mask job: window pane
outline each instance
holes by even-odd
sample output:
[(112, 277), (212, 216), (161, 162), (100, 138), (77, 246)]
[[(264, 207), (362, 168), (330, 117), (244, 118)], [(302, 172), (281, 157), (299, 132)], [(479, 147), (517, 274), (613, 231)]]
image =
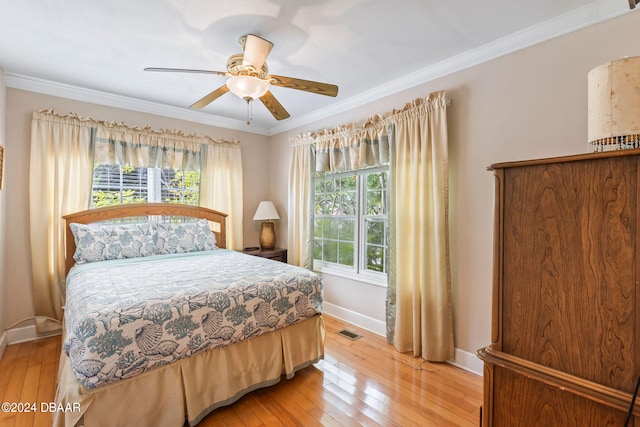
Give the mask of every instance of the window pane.
[(335, 180), (331, 179), (326, 179), (325, 182), (325, 192), (330, 193), (334, 192), (336, 191), (335, 186)]
[(94, 190), (92, 194), (92, 207), (96, 208), (114, 205), (121, 203), (121, 196), (120, 191), (112, 191)]
[(333, 212), (335, 204), (335, 194), (321, 194), (320, 197), (316, 196), (316, 205), (315, 210), (317, 215), (331, 215)]
[(339, 228), (338, 225), (339, 219), (325, 218), (323, 226), (323, 234), (324, 238), (334, 239), (338, 240), (338, 232)]
[(352, 266), (354, 265), (354, 244), (350, 242), (339, 242), (338, 247), (338, 263), (343, 265)]
[(317, 238), (322, 238), (323, 234), (323, 229), (322, 224), (323, 226), (323, 220), (319, 218), (314, 218), (314, 237)]
[(322, 260), (323, 258), (323, 251), (322, 240), (315, 240), (314, 243), (314, 259)]
[(378, 189), (383, 188), (382, 182), (380, 182), (380, 175), (382, 174), (376, 173), (371, 173), (367, 175), (367, 188), (374, 189)]
[(367, 175), (366, 186), (366, 201), (365, 214), (370, 215), (386, 215), (385, 202), (387, 183), (387, 171), (376, 173), (371, 173)]
[(337, 261), (338, 245), (338, 241), (328, 241), (324, 240), (323, 243), (323, 260), (327, 262), (331, 262), (336, 263)]
[(379, 245), (385, 245), (385, 220), (367, 219), (365, 221), (366, 238), (366, 242)]
[(366, 263), (365, 261), (366, 269), (369, 270), (379, 272), (384, 272), (384, 247), (373, 246), (367, 245), (366, 258)]
[(128, 189), (121, 192), (121, 204), (143, 203), (147, 202), (146, 195), (146, 191), (142, 192), (141, 190)]
[(340, 185), (340, 189), (343, 191), (355, 191), (356, 189), (356, 176), (352, 176), (348, 177), (345, 177), (340, 179), (339, 183)]
[(338, 228), (339, 232), (339, 239), (342, 241), (348, 241), (353, 242), (355, 239), (355, 219), (343, 219), (345, 218), (339, 220), (339, 224)]
[(191, 171), (183, 171), (179, 170), (163, 169), (161, 172), (161, 200), (166, 203), (175, 203), (191, 205), (198, 205), (199, 199), (199, 193), (200, 173)]
[(379, 190), (372, 191), (367, 191), (367, 206), (365, 214), (370, 215), (384, 215), (383, 192)]
[(350, 191), (348, 192), (340, 192), (339, 197), (340, 195), (340, 208), (339, 213), (342, 215), (355, 215), (357, 207), (357, 193), (354, 191)]

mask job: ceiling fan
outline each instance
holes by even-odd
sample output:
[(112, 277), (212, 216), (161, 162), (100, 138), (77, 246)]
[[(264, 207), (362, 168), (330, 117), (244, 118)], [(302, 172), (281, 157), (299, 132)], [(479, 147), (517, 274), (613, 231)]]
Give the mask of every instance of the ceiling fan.
[(268, 67), (265, 61), (273, 46), (271, 42), (255, 35), (249, 34), (240, 38), (239, 42), (243, 49), (243, 53), (233, 55), (227, 60), (227, 72), (208, 70), (148, 67), (143, 70), (148, 71), (199, 73), (219, 75), (229, 77), (225, 84), (205, 96), (191, 105), (190, 108), (200, 109), (206, 106), (221, 96), (230, 91), (247, 102), (247, 125), (251, 120), (251, 102), (258, 98), (277, 120), (282, 120), (291, 116), (269, 90), (271, 85), (305, 91), (318, 94), (335, 97), (338, 92), (338, 86), (330, 84), (294, 78), (268, 74)]

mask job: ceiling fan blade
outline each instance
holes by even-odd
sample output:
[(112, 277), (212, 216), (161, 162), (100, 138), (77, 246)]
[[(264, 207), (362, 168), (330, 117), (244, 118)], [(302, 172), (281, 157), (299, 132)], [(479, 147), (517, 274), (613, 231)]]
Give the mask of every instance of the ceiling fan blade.
[(271, 75), (266, 78), (272, 85), (310, 92), (323, 95), (335, 97), (338, 93), (338, 86), (331, 84), (324, 83), (282, 76)]
[(282, 120), (290, 117), (289, 113), (285, 109), (280, 103), (273, 95), (269, 90), (263, 96), (259, 98), (260, 100), (265, 106), (272, 114), (277, 120)]
[(166, 68), (148, 67), (143, 69), (145, 71), (162, 72), (177, 72), (190, 73), (211, 74), (223, 76), (231, 75), (227, 72), (216, 71), (210, 70), (188, 69), (172, 68)]
[(244, 41), (244, 52), (242, 65), (245, 66), (251, 65), (257, 70), (261, 69), (268, 55), (273, 47), (273, 43), (267, 40), (249, 33)]
[(229, 91), (229, 89), (225, 84), (202, 98), (194, 103), (188, 108), (199, 109), (203, 108), (212, 102), (219, 97), (223, 95)]

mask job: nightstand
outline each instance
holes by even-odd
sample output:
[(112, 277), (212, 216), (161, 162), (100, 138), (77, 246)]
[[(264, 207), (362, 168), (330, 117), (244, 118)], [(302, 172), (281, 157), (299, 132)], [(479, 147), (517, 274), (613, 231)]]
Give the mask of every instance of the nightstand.
[(250, 255), (271, 259), (276, 261), (280, 261), (286, 263), (287, 261), (287, 249), (277, 248), (272, 249), (265, 249), (247, 250), (243, 250), (243, 253)]

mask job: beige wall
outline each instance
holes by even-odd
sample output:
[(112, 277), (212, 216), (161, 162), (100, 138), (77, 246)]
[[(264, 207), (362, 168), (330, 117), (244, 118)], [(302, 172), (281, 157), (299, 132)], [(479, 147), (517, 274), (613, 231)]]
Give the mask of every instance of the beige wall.
[(63, 114), (72, 112), (84, 117), (91, 117), (99, 120), (123, 122), (132, 126), (143, 126), (148, 125), (155, 129), (167, 128), (181, 130), (187, 133), (198, 133), (221, 139), (235, 139), (241, 142), (243, 161), (243, 171), (244, 215), (243, 228), (245, 245), (258, 243), (259, 224), (251, 220), (259, 201), (267, 197), (269, 192), (269, 164), (263, 161), (268, 155), (268, 137), (147, 114), (12, 89), (7, 89), (7, 152), (11, 154), (6, 166), (5, 176), (11, 178), (6, 181), (5, 189), (0, 195), (6, 202), (6, 223), (12, 225), (6, 229), (5, 248), (11, 248), (6, 250), (6, 268), (5, 273), (6, 287), (3, 298), (4, 316), (5, 324), (11, 324), (34, 315), (31, 300), (30, 264), (28, 183), (31, 115), (34, 110), (51, 109)]
[[(625, 56), (640, 56), (640, 45), (630, 42), (640, 27), (640, 13), (632, 12), (617, 18), (461, 71), (342, 114), (272, 137), (271, 161), (273, 170), (286, 170), (290, 156), (288, 138), (299, 133), (334, 126), (352, 121), (361, 122), (371, 115), (402, 107), (410, 99), (427, 96), (431, 91), (446, 90), (453, 101), (449, 111), (450, 165), (450, 212), (453, 300), (456, 348), (472, 356), (477, 349), (490, 343), (490, 322), (492, 279), (493, 178), (487, 167), (497, 162), (583, 153), (587, 151), (587, 94), (586, 77), (589, 70), (602, 63)], [(370, 307), (367, 315), (383, 321), (384, 303), (380, 290), (372, 286), (367, 290), (339, 278), (325, 277), (327, 302), (358, 312), (363, 307)], [(283, 173), (272, 174), (271, 197), (279, 204), (286, 205), (286, 178)], [(286, 229), (286, 218), (280, 223), (280, 234)]]

